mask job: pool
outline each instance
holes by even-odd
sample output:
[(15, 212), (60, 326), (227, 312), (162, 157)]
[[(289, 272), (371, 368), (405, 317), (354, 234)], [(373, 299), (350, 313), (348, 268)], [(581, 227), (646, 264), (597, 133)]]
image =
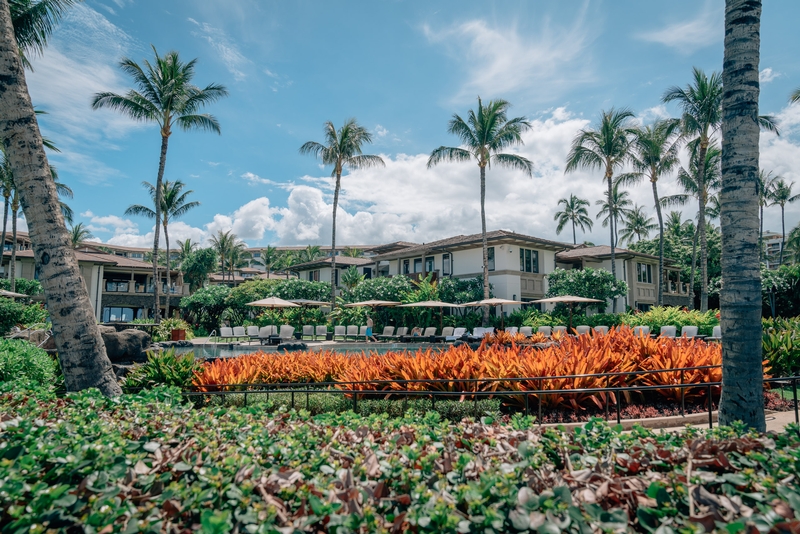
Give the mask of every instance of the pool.
[[(368, 344), (362, 343), (331, 343), (329, 344), (308, 344), (308, 350), (318, 352), (332, 350), (338, 353), (371, 353), (384, 354), (391, 351), (399, 351), (423, 349), (446, 350), (451, 344), (437, 344), (383, 343)], [(230, 344), (198, 344), (193, 347), (175, 347), (176, 354), (194, 352), (197, 359), (229, 358), (260, 351), (267, 352), (277, 352), (277, 348), (273, 346), (245, 345)]]

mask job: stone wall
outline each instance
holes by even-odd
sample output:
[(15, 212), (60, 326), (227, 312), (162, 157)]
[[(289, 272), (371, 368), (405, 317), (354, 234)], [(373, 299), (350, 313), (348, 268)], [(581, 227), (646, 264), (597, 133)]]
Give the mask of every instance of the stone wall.
[(683, 295), (669, 294), (665, 293), (663, 296), (663, 302), (664, 306), (688, 307), (690, 303), (689, 295)]

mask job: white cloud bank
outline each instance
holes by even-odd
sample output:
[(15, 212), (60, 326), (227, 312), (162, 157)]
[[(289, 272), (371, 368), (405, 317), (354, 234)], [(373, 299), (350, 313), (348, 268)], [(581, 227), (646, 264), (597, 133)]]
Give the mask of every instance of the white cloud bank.
[(641, 40), (660, 44), (674, 49), (683, 54), (690, 54), (702, 48), (722, 42), (724, 34), (724, 13), (722, 3), (707, 0), (700, 11), (684, 20), (669, 24), (661, 28), (638, 33), (634, 36)]

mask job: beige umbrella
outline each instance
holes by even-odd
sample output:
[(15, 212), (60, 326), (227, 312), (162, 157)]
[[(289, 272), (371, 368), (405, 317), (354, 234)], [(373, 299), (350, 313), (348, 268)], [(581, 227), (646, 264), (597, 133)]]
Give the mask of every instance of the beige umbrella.
[(282, 308), (301, 307), (297, 304), (286, 300), (281, 299), (277, 297), (269, 297), (267, 298), (248, 303), (246, 304), (250, 306), (255, 306), (269, 308)]
[(516, 305), (523, 304), (525, 302), (506, 299), (495, 298), (486, 299), (472, 302), (461, 305), (465, 307), (474, 306), (500, 306), (501, 320), (501, 328), (505, 329), (504, 326), (503, 305)]
[(400, 305), (402, 303), (395, 301), (371, 300), (365, 301), (347, 304), (345, 304), (345, 307), (387, 307)]
[(29, 295), (13, 292), (5, 290), (0, 290), (0, 296), (4, 297), (13, 298), (25, 298), (29, 297)]
[(304, 299), (292, 299), (288, 301), (297, 304), (301, 306), (316, 307), (328, 307), (332, 306), (330, 302), (312, 300)]
[(569, 329), (572, 330), (573, 307), (574, 303), (599, 303), (604, 301), (595, 299), (576, 296), (564, 295), (532, 301), (533, 303), (564, 303), (569, 305)]
[(439, 301), (423, 301), (411, 303), (403, 304), (397, 307), (409, 308), (412, 307), (419, 307), (440, 308), (440, 330), (442, 329), (443, 323), (443, 308), (446, 307), (458, 308), (463, 306), (456, 304)]

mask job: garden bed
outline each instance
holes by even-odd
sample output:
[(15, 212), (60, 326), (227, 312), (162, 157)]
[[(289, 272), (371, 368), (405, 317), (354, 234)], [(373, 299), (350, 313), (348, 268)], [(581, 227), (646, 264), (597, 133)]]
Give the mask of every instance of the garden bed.
[(639, 428), (630, 433), (594, 420), (575, 432), (533, 428), (533, 419), (517, 416), (502, 422), (486, 418), (450, 425), (434, 414), (410, 414), (397, 420), (383, 416), (361, 417), (348, 413), (311, 417), (300, 412), (269, 415), (256, 408), (193, 408), (180, 402), (179, 390), (157, 389), (145, 394), (109, 400), (92, 391), (57, 399), (48, 393), (20, 391), (18, 384), (6, 384), (0, 394), (0, 521), (4, 532), (82, 531), (87, 532), (237, 532), (260, 533), (311, 532), (578, 532), (620, 531), (659, 532), (718, 530), (725, 532), (796, 532), (800, 527), (800, 488), (798, 484), (798, 433), (794, 431), (768, 436), (749, 435), (739, 429), (689, 430), (682, 433), (656, 433)]

